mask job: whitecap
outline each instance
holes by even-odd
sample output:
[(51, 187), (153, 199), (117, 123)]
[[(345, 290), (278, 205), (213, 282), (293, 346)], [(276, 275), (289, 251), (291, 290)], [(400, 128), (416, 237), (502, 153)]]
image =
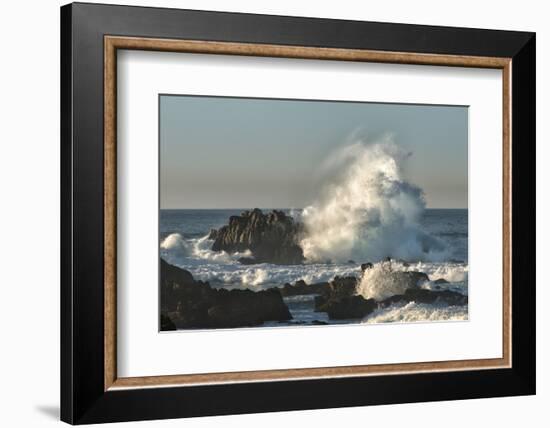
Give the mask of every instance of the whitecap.
[(386, 136), (383, 140), (374, 144), (366, 144), (360, 141), (337, 151), (327, 163), (330, 167), (331, 184), (327, 185), (323, 197), (303, 210), (301, 217), (305, 226), (305, 234), (300, 244), (308, 261), (344, 261), (349, 259), (377, 261), (388, 257), (412, 260), (443, 260), (448, 256), (444, 242), (422, 230), (419, 225), (426, 206), (423, 190), (403, 178), (402, 165), (411, 154), (394, 144), (391, 136)]
[(363, 319), (362, 323), (378, 323), (401, 322), (445, 321), (461, 321), (468, 320), (468, 306), (452, 306), (438, 305), (420, 304), (412, 302), (402, 305), (398, 304), (392, 305), (386, 308), (376, 310), (368, 316)]

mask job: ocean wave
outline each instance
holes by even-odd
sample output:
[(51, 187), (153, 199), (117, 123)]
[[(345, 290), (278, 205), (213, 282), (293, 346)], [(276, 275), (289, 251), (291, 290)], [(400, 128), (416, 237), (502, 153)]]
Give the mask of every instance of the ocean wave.
[(360, 268), (356, 265), (325, 265), (315, 264), (293, 265), (279, 265), (267, 264), (247, 265), (233, 264), (229, 265), (209, 264), (180, 265), (180, 267), (190, 269), (196, 278), (213, 283), (213, 285), (220, 285), (244, 288), (262, 288), (279, 287), (286, 283), (293, 283), (299, 280), (303, 280), (309, 284), (331, 281), (335, 276), (359, 276)]
[(363, 319), (362, 323), (368, 324), (373, 323), (406, 322), (445, 321), (461, 321), (468, 320), (468, 306), (449, 306), (441, 305), (419, 304), (412, 302), (405, 304), (396, 304), (382, 309), (378, 309)]
[(182, 256), (189, 256), (192, 252), (192, 246), (184, 238), (180, 233), (172, 233), (163, 240), (160, 245), (161, 250), (166, 250), (164, 251), (178, 253)]
[(305, 226), (305, 235), (300, 244), (307, 259), (313, 261), (358, 259), (378, 261), (388, 257), (410, 260), (443, 260), (449, 257), (445, 242), (425, 232), (419, 225), (426, 206), (423, 190), (405, 180), (402, 175), (402, 165), (411, 154), (406, 152), (393, 143), (391, 136), (387, 136), (383, 141), (373, 144), (355, 143), (337, 151), (327, 163), (330, 177), (337, 177), (326, 187), (324, 196), (317, 202), (305, 208), (300, 216)]
[(160, 244), (161, 254), (167, 261), (178, 265), (193, 264), (197, 262), (206, 261), (219, 264), (238, 264), (238, 260), (243, 257), (251, 257), (252, 253), (248, 250), (243, 252), (228, 253), (224, 251), (212, 251), (211, 249), (213, 242), (207, 235), (200, 238), (186, 239), (179, 233), (172, 233), (165, 238)]
[(418, 262), (416, 263), (410, 263), (401, 267), (403, 269), (419, 271), (427, 274), (432, 281), (439, 279), (443, 279), (449, 282), (468, 282), (468, 274), (469, 268), (467, 264), (459, 262), (446, 262), (434, 263)]
[[(411, 264), (401, 261), (395, 261), (393, 260), (375, 263), (372, 268), (366, 270), (359, 281), (357, 288), (357, 294), (361, 295), (366, 298), (373, 298), (377, 300), (382, 300), (391, 296), (402, 294), (412, 286), (419, 286), (426, 289), (437, 290), (446, 289), (459, 292), (466, 295), (468, 294), (467, 274), (468, 267), (462, 264), (452, 263), (419, 263)], [(427, 280), (414, 283), (413, 279), (407, 275), (399, 274), (403, 272), (420, 272), (427, 275)], [(444, 282), (438, 281), (444, 279)]]
[[(212, 242), (207, 235), (200, 238), (185, 239), (184, 234), (174, 233), (167, 236), (160, 244), (161, 257), (169, 263), (190, 271), (196, 279), (208, 281), (214, 286), (222, 286), (230, 288), (242, 288), (261, 289), (280, 286), (302, 280), (309, 284), (332, 281), (335, 276), (354, 276), (362, 279), (357, 292), (367, 297), (381, 298), (403, 293), (410, 283), (406, 282), (401, 284), (383, 268), (386, 262), (375, 263), (373, 269), (368, 269), (363, 277), (360, 265), (355, 263), (307, 263), (299, 265), (279, 265), (266, 263), (250, 265), (239, 264), (239, 258), (252, 256), (250, 251), (230, 253), (211, 251)], [(467, 295), (468, 287), (468, 266), (462, 263), (446, 262), (420, 262), (411, 264), (403, 261), (391, 260), (391, 271), (417, 271), (426, 273), (430, 281), (421, 286), (430, 289), (450, 289)], [(444, 279), (451, 284), (435, 283), (439, 279)]]

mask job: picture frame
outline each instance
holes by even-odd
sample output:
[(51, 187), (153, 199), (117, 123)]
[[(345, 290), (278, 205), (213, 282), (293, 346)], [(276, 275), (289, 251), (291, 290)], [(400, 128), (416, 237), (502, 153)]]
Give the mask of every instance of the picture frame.
[[(75, 3), (61, 7), (61, 420), (76, 424), (356, 406), (535, 394), (535, 33), (259, 15)], [(503, 217), (502, 358), (492, 359), (433, 361), (393, 364), (297, 368), (164, 376), (122, 377), (117, 376), (117, 125), (117, 52), (121, 50), (206, 54), (432, 66), (502, 69)]]

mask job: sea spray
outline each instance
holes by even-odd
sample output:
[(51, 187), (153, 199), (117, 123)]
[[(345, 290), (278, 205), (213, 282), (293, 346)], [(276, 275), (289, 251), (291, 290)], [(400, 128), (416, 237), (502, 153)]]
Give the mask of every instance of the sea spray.
[(419, 222), (426, 206), (423, 192), (420, 188), (406, 181), (402, 176), (402, 165), (411, 154), (392, 142), (391, 136), (386, 136), (382, 142), (371, 144), (360, 142), (345, 147), (334, 154), (327, 162), (335, 179), (332, 184), (328, 185), (319, 201), (303, 210), (301, 218), (305, 226), (305, 234), (300, 244), (308, 261), (344, 261), (349, 259), (377, 261), (389, 257), (411, 260), (437, 260), (445, 257), (443, 243), (420, 229)]
[(160, 244), (161, 254), (168, 261), (180, 265), (184, 264), (184, 260), (190, 261), (190, 259), (203, 260), (213, 263), (227, 264), (228, 263), (237, 263), (238, 259), (242, 257), (249, 257), (253, 254), (249, 250), (242, 252), (237, 252), (230, 254), (224, 251), (215, 252), (211, 250), (213, 240), (208, 239), (208, 235), (198, 238), (186, 240), (180, 233), (172, 233), (165, 238)]
[(448, 306), (443, 304), (439, 305), (421, 304), (410, 302), (405, 304), (398, 304), (392, 305), (386, 308), (381, 308), (368, 315), (362, 322), (365, 324), (370, 323), (374, 324), (379, 323), (398, 322), (402, 323), (409, 322), (444, 321), (463, 321), (468, 319), (468, 306)]
[(403, 295), (407, 289), (417, 287), (432, 290), (446, 290), (458, 292), (464, 295), (468, 295), (467, 275), (468, 271), (467, 265), (456, 263), (420, 263), (411, 264), (396, 260), (390, 260), (375, 263), (363, 272), (357, 283), (356, 293), (367, 299), (373, 298), (379, 301), (395, 295)]
[(403, 294), (407, 289), (418, 285), (415, 283), (405, 276), (404, 272), (399, 270), (397, 271), (392, 270), (390, 262), (383, 262), (381, 263), (376, 263), (372, 268), (365, 270), (357, 286), (356, 293), (367, 299), (373, 298), (379, 301), (395, 295)]
[(183, 252), (188, 253), (190, 249), (188, 243), (180, 233), (172, 233), (165, 238), (161, 243), (160, 248), (166, 250), (178, 250)]

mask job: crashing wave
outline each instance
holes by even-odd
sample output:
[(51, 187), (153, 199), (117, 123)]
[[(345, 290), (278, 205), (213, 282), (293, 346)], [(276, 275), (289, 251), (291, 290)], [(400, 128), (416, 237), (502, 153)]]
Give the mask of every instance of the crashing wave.
[(375, 310), (372, 314), (369, 315), (361, 322), (367, 324), (397, 322), (415, 322), (438, 321), (462, 321), (468, 319), (468, 306), (452, 306), (423, 304), (419, 304), (412, 302), (403, 305), (393, 305), (389, 307)]
[(383, 142), (369, 145), (359, 142), (346, 147), (335, 153), (328, 163), (331, 175), (337, 177), (325, 190), (324, 197), (316, 203), (304, 209), (300, 216), (304, 224), (306, 233), (300, 244), (307, 260), (314, 261), (359, 259), (375, 261), (388, 257), (412, 260), (443, 260), (446, 254), (443, 242), (420, 229), (419, 223), (425, 208), (424, 192), (418, 187), (406, 181), (402, 175), (402, 165), (411, 154), (394, 144), (389, 136)]
[(250, 251), (238, 252), (230, 254), (224, 251), (211, 251), (213, 240), (209, 239), (207, 235), (200, 238), (185, 240), (183, 236), (179, 233), (172, 233), (165, 238), (160, 245), (163, 256), (170, 262), (181, 265), (185, 263), (185, 259), (190, 258), (197, 260), (205, 260), (214, 263), (225, 264), (232, 263), (236, 263), (239, 258), (252, 256)]
[[(367, 299), (372, 298), (380, 300), (396, 295), (402, 294), (409, 288), (419, 287), (432, 290), (446, 289), (459, 292), (464, 295), (468, 295), (468, 266), (463, 264), (454, 264), (428, 263), (422, 262), (411, 264), (401, 261), (390, 260), (376, 263), (369, 269), (365, 270), (357, 286), (357, 293)], [(415, 273), (414, 276), (406, 275)]]

